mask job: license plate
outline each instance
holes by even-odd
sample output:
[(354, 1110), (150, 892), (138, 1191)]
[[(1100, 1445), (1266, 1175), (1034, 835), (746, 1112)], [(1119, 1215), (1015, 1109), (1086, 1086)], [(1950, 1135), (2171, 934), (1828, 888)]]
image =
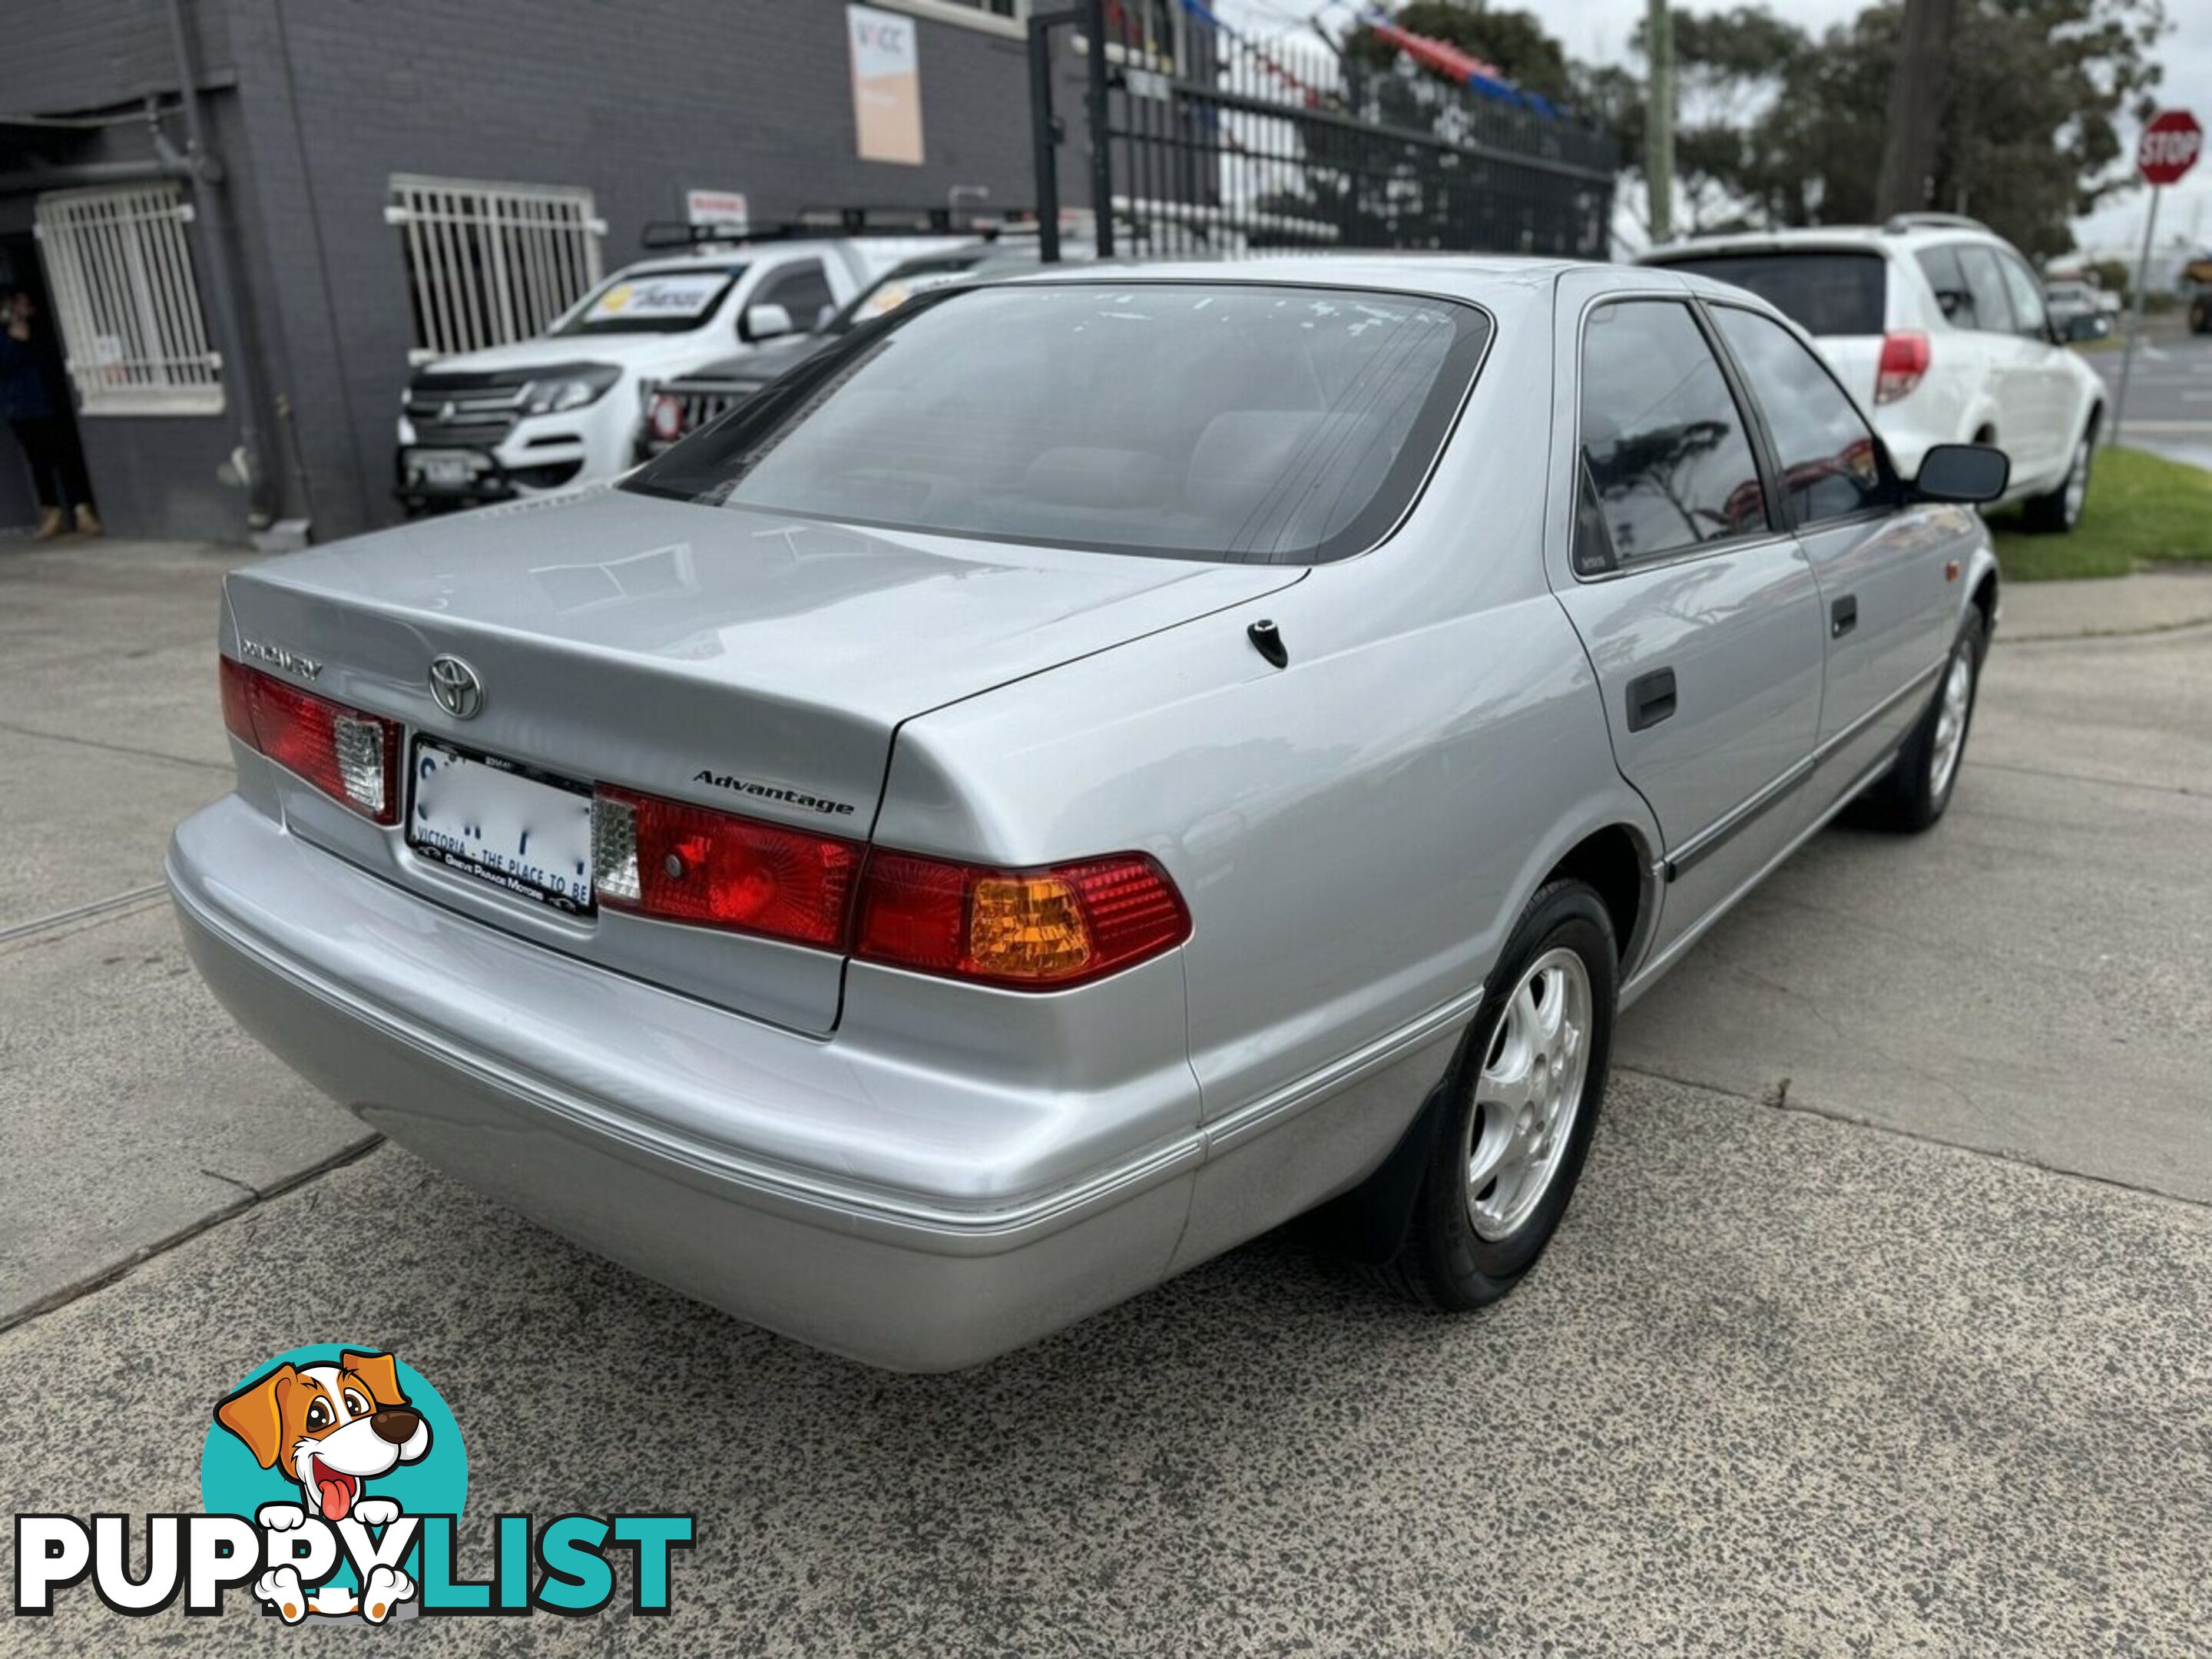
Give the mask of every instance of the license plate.
[(489, 470), (485, 458), (467, 452), (444, 453), (418, 452), (410, 458), (410, 465), (418, 481), (428, 487), (466, 488)]
[(592, 790), (589, 785), (495, 757), (418, 738), (412, 753), (413, 795), (407, 822), (409, 843), (419, 854), (510, 892), (573, 915), (591, 915), (595, 908), (591, 873)]

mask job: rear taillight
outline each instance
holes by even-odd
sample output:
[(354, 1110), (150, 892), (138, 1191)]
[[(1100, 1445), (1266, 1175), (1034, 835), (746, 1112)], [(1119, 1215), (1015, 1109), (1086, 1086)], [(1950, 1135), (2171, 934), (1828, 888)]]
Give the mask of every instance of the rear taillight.
[(602, 787), (593, 802), (594, 885), (600, 902), (652, 917), (728, 928), (817, 946), (842, 947), (864, 849), (859, 843), (784, 828), (689, 805)]
[(1917, 387), (1929, 368), (1932, 356), (1929, 336), (1918, 331), (1893, 331), (1885, 336), (1878, 364), (1875, 403), (1885, 404), (1904, 398)]
[(861, 898), (854, 953), (864, 959), (925, 972), (1021, 988), (1057, 988), (1097, 978), (1173, 947), (1190, 935), (1188, 915), (1164, 872), (1147, 856), (1127, 854), (1031, 870), (996, 870), (878, 850), (870, 859)]
[(398, 822), (399, 724), (331, 702), (225, 657), (219, 659), (221, 699), (226, 726), (234, 737), (343, 804), (382, 825)]
[(1015, 988), (1056, 989), (1101, 977), (1179, 945), (1190, 935), (1188, 915), (1168, 877), (1152, 859), (1133, 854), (1030, 870), (996, 870), (885, 850), (603, 785), (595, 794), (592, 826), (594, 892), (602, 905), (655, 919), (721, 927), (806, 945), (847, 951), (870, 962)]

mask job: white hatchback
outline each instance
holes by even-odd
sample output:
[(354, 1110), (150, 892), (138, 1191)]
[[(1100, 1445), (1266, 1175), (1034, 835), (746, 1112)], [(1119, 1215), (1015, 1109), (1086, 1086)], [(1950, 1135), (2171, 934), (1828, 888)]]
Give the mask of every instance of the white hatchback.
[(2080, 520), (2105, 401), (2102, 382), (2067, 343), (2105, 331), (2093, 319), (2053, 324), (2041, 283), (2018, 250), (1974, 220), (1946, 214), (1909, 214), (1879, 227), (1839, 227), (1703, 236), (1671, 242), (1644, 254), (1642, 263), (1695, 272), (1745, 287), (1776, 306), (1808, 331), (1869, 412), (1901, 475), (1911, 476), (1930, 446), (1954, 442), (1991, 443), (2007, 451), (2013, 465), (2008, 501), (2021, 502), (2034, 528), (2066, 532)]

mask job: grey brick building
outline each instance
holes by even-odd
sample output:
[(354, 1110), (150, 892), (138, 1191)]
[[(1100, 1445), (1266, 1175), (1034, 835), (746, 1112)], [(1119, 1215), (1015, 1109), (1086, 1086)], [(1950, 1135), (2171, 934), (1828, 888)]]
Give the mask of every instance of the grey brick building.
[[(925, 158), (914, 165), (860, 159), (843, 0), (9, 0), (0, 83), (0, 276), (60, 290), (48, 309), (91, 338), (68, 338), (86, 453), (102, 512), (116, 533), (242, 538), (258, 520), (307, 520), (321, 540), (392, 520), (392, 418), (424, 330), (404, 228), (404, 180), (554, 187), (597, 223), (606, 270), (634, 258), (645, 222), (683, 217), (690, 189), (744, 191), (757, 222), (825, 203), (943, 206), (957, 186), (1018, 206), (1032, 196), (1025, 59), (1015, 0), (874, 0), (914, 24)], [(33, 516), (16, 457), (0, 441), (0, 529)], [(188, 156), (195, 115), (204, 149)]]

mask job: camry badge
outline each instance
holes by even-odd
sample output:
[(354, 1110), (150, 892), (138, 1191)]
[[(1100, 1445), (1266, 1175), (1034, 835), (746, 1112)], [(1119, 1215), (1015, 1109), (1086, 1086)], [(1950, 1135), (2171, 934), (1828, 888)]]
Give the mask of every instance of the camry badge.
[(466, 662), (451, 655), (440, 655), (430, 663), (428, 678), (434, 699), (441, 708), (456, 719), (467, 720), (477, 716), (483, 703), (483, 689), (477, 673)]

